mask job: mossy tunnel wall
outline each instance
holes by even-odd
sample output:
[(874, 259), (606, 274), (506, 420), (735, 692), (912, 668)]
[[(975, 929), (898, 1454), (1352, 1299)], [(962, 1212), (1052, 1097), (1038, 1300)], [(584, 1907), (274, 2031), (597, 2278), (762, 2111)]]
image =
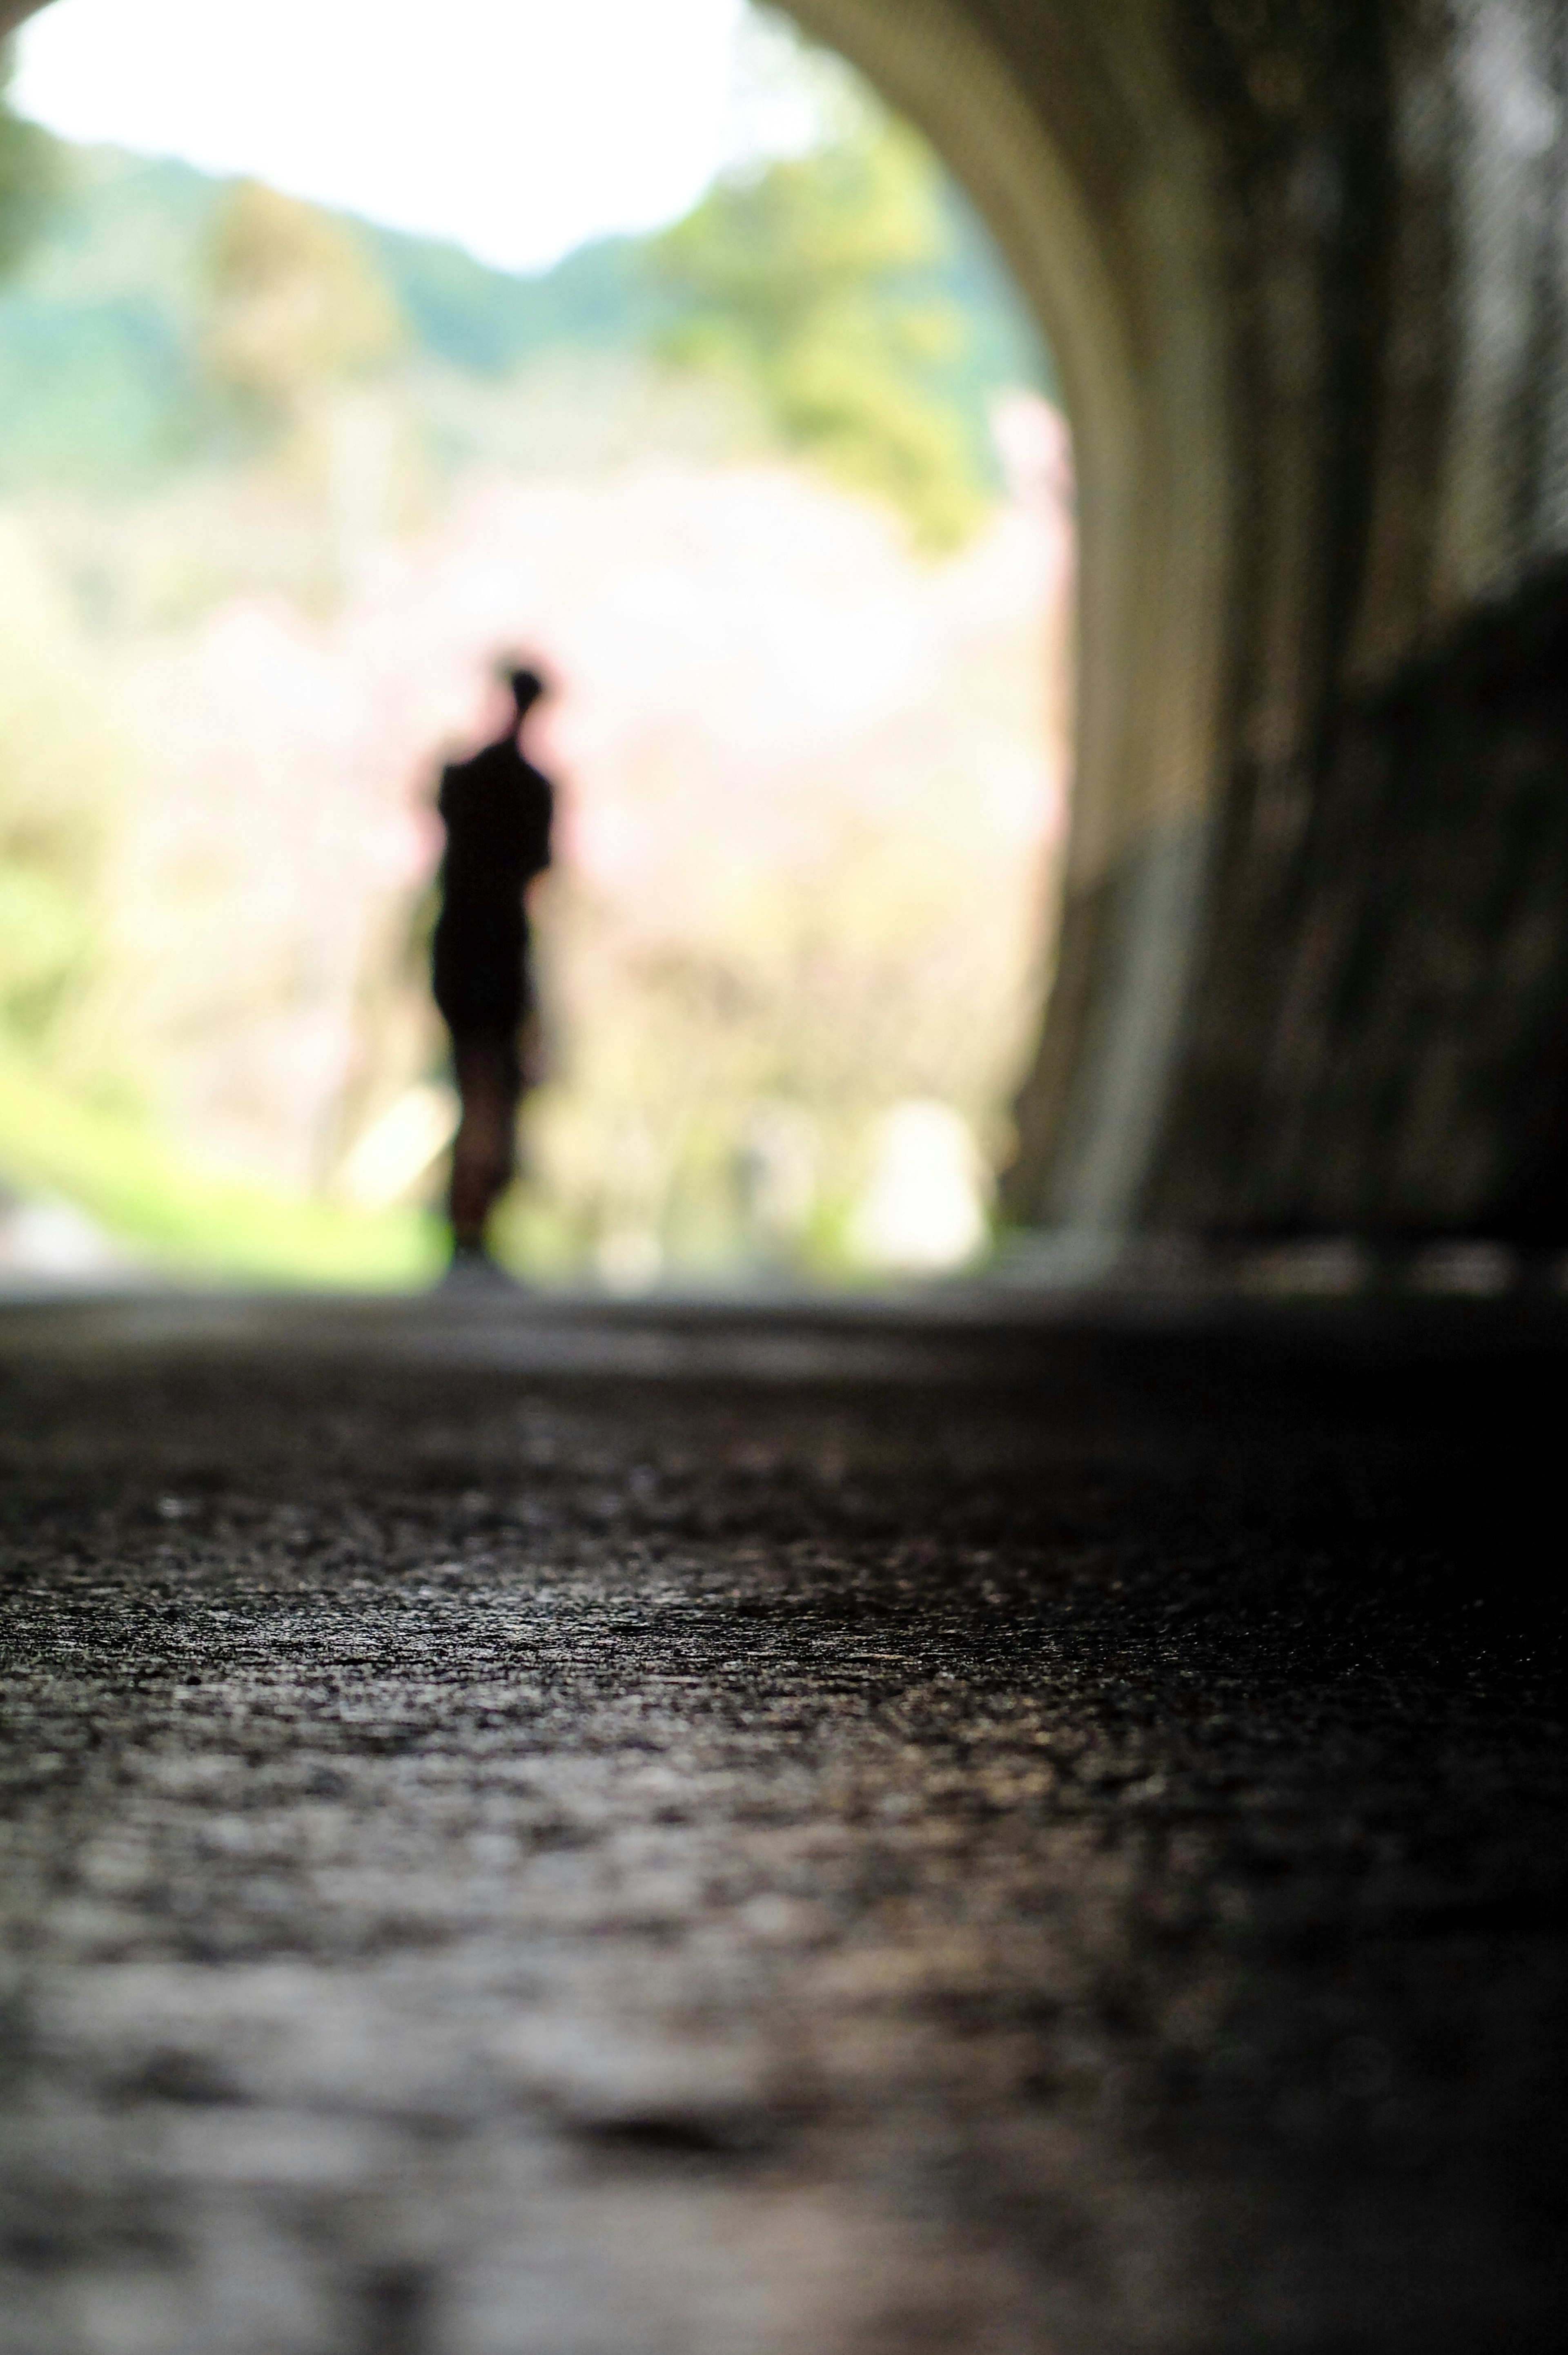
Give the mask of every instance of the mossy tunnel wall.
[[(1540, 1247), (1568, 1241), (1568, 18), (1563, 0), (791, 0), (802, 27), (848, 55), (930, 135), (985, 211), (1055, 351), (1078, 450), (1081, 534), (1077, 769), (1065, 902), (1039, 1048), (1023, 1086), (1005, 1207), (1023, 1225), (1235, 1234), (1493, 1235)], [(30, 12), (25, 0), (0, 0), (0, 30)]]

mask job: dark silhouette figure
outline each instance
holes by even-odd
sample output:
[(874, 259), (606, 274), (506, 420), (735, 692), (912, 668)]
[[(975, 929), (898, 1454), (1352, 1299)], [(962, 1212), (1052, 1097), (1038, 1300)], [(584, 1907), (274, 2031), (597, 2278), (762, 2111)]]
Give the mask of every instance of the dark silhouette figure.
[(553, 792), (549, 782), (524, 755), (518, 740), (527, 715), (546, 690), (537, 673), (522, 667), (508, 675), (516, 714), (512, 729), (471, 758), (444, 767), (437, 802), (447, 840), (440, 874), (441, 905), (433, 938), (432, 977), (434, 999), (450, 1030), (461, 1115), (453, 1147), (449, 1200), (454, 1265), (485, 1263), (485, 1232), (491, 1211), (514, 1174), (516, 1115), (524, 1087), (539, 1076), (534, 1067), (535, 1000), (529, 958), (530, 938), (524, 898), (529, 883), (550, 864)]

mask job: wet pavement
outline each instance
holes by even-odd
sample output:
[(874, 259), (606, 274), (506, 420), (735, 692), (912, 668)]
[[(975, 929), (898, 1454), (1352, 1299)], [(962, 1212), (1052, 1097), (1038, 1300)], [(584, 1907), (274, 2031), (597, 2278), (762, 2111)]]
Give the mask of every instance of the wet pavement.
[(5, 2355), (1277, 2355), (1553, 2350), (1568, 2339), (1564, 2009), (1568, 1872), (1559, 1439), (1568, 1325), (1555, 1308), (1296, 1312), (605, 1310), (513, 1301), (258, 1304), (165, 1298), (0, 1310), (5, 1585), (0, 1933)]

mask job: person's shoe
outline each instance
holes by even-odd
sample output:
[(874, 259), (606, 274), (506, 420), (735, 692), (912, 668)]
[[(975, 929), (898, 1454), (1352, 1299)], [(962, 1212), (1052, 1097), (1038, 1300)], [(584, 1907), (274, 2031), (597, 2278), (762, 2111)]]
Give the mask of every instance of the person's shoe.
[(469, 1291), (507, 1289), (513, 1288), (513, 1279), (480, 1243), (459, 1242), (454, 1245), (450, 1261), (440, 1281), (442, 1287)]

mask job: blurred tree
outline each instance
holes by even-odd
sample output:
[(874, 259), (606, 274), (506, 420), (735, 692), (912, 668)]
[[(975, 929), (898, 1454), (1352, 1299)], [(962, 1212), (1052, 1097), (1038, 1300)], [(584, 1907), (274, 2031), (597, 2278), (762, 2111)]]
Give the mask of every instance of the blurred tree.
[(10, 43), (0, 44), (0, 275), (15, 268), (43, 224), (62, 180), (58, 144), (40, 127), (16, 114), (5, 95), (15, 63)]
[[(13, 560), (17, 551), (0, 538), (0, 632), (10, 657), (0, 677), (0, 1044), (45, 1050), (57, 1042), (69, 1009), (99, 973), (95, 932), (105, 832), (99, 792), (101, 750), (90, 721), (80, 725), (80, 698), (58, 676), (48, 587)], [(5, 97), (14, 64), (9, 43), (0, 45), (0, 275), (16, 268), (45, 223), (63, 181), (58, 145), (46, 132), (16, 113)]]
[(676, 363), (739, 378), (783, 442), (810, 454), (846, 485), (888, 498), (907, 519), (919, 544), (933, 551), (957, 545), (980, 519), (986, 497), (964, 422), (934, 378), (968, 332), (959, 307), (933, 293), (931, 272), (948, 240), (938, 166), (914, 133), (884, 117), (853, 123), (828, 146), (719, 183), (687, 217), (653, 244), (652, 267), (678, 302), (677, 322), (660, 337), (662, 351)]
[(0, 738), (0, 1040), (44, 1050), (83, 985), (97, 978), (95, 928), (104, 825), (88, 791), (51, 800), (24, 797), (11, 744)]
[(385, 370), (403, 348), (404, 332), (400, 313), (367, 249), (345, 223), (253, 180), (239, 180), (227, 192), (213, 223), (205, 261), (208, 308), (201, 354), (208, 384), (244, 428), (261, 442), (276, 442), (302, 422), (322, 392), (372, 378)]
[(103, 709), (96, 667), (68, 606), (20, 527), (0, 522), (0, 637), (8, 657), (0, 669), (0, 1050), (18, 1050), (96, 1083), (119, 1060), (111, 1045), (98, 1061), (95, 1044), (104, 1033), (103, 992), (112, 958), (106, 938), (103, 896), (117, 790), (127, 765), (127, 752)]

